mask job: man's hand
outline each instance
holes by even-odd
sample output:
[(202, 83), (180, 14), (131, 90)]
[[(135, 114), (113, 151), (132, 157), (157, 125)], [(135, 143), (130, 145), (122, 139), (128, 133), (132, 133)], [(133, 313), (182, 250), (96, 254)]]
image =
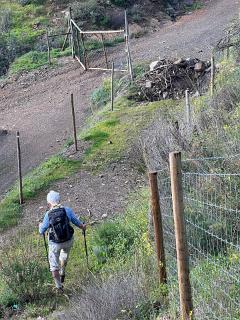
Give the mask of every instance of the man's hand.
[(84, 223), (83, 223), (80, 225), (80, 229), (84, 230), (85, 232), (86, 228), (86, 224)]

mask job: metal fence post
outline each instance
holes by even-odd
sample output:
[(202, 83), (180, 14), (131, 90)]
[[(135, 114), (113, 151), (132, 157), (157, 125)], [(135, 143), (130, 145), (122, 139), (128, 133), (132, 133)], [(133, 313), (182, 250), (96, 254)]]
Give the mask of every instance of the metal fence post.
[(16, 132), (17, 146), (17, 151), (18, 167), (19, 184), (19, 203), (22, 204), (23, 204), (23, 191), (22, 174), (21, 157), (21, 153), (20, 140), (20, 136), (19, 131)]
[(193, 306), (192, 299), (190, 280), (189, 271), (189, 259), (188, 248), (187, 244), (185, 223), (184, 214), (183, 194), (182, 185), (181, 160), (181, 152), (172, 152), (169, 157), (170, 163), (171, 186), (173, 210), (175, 230), (176, 245), (178, 274), (179, 288), (180, 300), (182, 319), (187, 320), (192, 319)]
[(159, 271), (160, 283), (163, 284), (167, 282), (166, 267), (165, 253), (164, 246), (163, 227), (162, 226), (162, 217), (160, 208), (159, 193), (158, 189), (157, 172), (152, 172), (154, 173), (149, 173), (149, 180), (151, 192), (151, 209), (153, 217), (154, 230), (155, 238), (157, 253), (158, 265)]

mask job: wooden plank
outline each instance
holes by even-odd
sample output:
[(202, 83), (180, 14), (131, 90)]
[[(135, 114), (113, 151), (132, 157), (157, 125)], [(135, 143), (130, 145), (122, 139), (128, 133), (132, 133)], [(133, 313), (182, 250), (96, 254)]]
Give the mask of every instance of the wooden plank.
[(80, 64), (83, 68), (85, 71), (86, 69), (86, 67), (84, 65), (76, 55), (75, 58)]
[(71, 23), (77, 28), (80, 33), (82, 33), (83, 32), (72, 18), (70, 19), (70, 23)]
[[(112, 71), (112, 68), (106, 69), (108, 68), (95, 67), (91, 67), (87, 69), (90, 70), (97, 70), (108, 71)], [(124, 69), (115, 69), (114, 72), (128, 72), (128, 70)]]

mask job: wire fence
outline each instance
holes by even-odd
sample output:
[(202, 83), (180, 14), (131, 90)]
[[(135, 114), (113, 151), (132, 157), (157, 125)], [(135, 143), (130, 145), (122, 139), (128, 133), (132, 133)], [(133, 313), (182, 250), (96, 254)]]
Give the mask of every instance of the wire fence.
[[(240, 319), (240, 223), (239, 219), (240, 211), (239, 201), (240, 191), (239, 157), (222, 158), (189, 159), (182, 162), (182, 181), (185, 221), (186, 232), (189, 254), (190, 276), (195, 319), (214, 319), (235, 320)], [(171, 184), (169, 171), (168, 169), (158, 173), (161, 207), (163, 218), (163, 227), (166, 255), (166, 260), (170, 299), (170, 310), (176, 316), (179, 312), (179, 308), (177, 284), (177, 263), (174, 225), (172, 211)]]

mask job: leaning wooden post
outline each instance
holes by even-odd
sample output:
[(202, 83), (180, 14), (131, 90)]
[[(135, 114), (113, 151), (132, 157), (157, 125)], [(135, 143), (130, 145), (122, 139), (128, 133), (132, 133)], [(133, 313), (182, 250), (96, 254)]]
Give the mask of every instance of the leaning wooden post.
[(186, 235), (184, 212), (183, 196), (182, 183), (181, 160), (181, 152), (172, 152), (169, 157), (170, 163), (171, 187), (172, 195), (173, 213), (174, 217), (175, 233), (176, 243), (177, 261), (178, 273), (179, 289), (181, 310), (182, 320), (188, 320), (192, 319), (193, 307), (191, 290), (189, 270), (189, 256)]
[(20, 205), (23, 204), (23, 191), (22, 174), (21, 157), (21, 153), (20, 140), (20, 136), (19, 131), (16, 132), (17, 146), (17, 151), (18, 167), (19, 184), (19, 201)]
[(75, 115), (74, 102), (73, 93), (71, 93), (71, 107), (72, 113), (73, 129), (73, 134), (74, 138), (75, 150), (78, 151), (77, 143), (77, 139), (76, 126)]
[(108, 64), (107, 53), (105, 45), (104, 40), (103, 34), (101, 34), (101, 40), (103, 48), (105, 59), (107, 70), (108, 68)]
[(89, 65), (88, 60), (87, 53), (84, 40), (84, 35), (85, 34), (81, 33), (80, 36), (83, 49), (83, 53), (84, 61), (85, 69), (86, 71)]
[(186, 121), (188, 126), (191, 126), (191, 109), (189, 96), (189, 92), (188, 88), (185, 92), (185, 105), (186, 117)]
[[(62, 47), (62, 49), (60, 50), (64, 51), (65, 49), (66, 44), (70, 33), (70, 26), (68, 26), (67, 34), (66, 34)], [(69, 25), (69, 22), (68, 23)]]
[(47, 30), (46, 34), (47, 40), (48, 54), (48, 62), (50, 66), (51, 64), (51, 57), (50, 46), (49, 35), (49, 31)]
[(131, 80), (132, 82), (133, 80), (133, 71), (131, 55), (130, 51), (129, 38), (129, 28), (127, 16), (127, 12), (125, 9), (125, 36), (126, 46), (127, 56), (128, 68)]
[(211, 96), (213, 96), (215, 87), (215, 60), (214, 55), (212, 55), (211, 60), (211, 77), (210, 88), (210, 92)]
[(158, 263), (159, 273), (160, 283), (163, 284), (167, 282), (166, 267), (165, 253), (164, 246), (164, 239), (163, 234), (162, 217), (160, 207), (159, 195), (158, 186), (157, 172), (152, 172), (154, 173), (149, 173), (149, 180), (151, 192), (151, 209), (153, 217), (154, 230), (156, 246)]
[(112, 62), (112, 66), (111, 79), (111, 109), (113, 112), (114, 108), (114, 62)]

